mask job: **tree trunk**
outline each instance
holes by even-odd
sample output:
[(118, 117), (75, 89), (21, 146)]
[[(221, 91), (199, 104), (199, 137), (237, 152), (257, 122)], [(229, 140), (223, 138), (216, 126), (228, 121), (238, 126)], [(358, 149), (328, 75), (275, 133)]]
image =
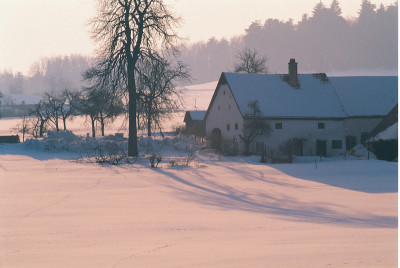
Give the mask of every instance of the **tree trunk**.
[(64, 131), (68, 130), (66, 128), (66, 117), (63, 117), (63, 123)]
[(137, 112), (137, 120), (136, 118), (137, 122), (137, 129), (140, 130), (141, 130), (140, 123), (140, 114), (141, 113)]
[(55, 120), (56, 131), (59, 132), (59, 126), (58, 121), (58, 117), (56, 117)]
[(104, 119), (102, 114), (100, 114), (100, 121), (101, 127), (101, 131), (103, 138), (105, 136), (104, 131)]
[(245, 150), (244, 154), (247, 155), (251, 154), (250, 153), (250, 141), (246, 141), (244, 142), (245, 146)]
[(39, 136), (42, 137), (43, 137), (43, 130), (45, 122), (45, 121), (42, 120), (40, 123)]
[(92, 137), (95, 138), (95, 121), (93, 117), (91, 117), (91, 121), (92, 131)]
[(134, 73), (134, 66), (132, 58), (128, 58), (128, 81), (129, 103), (129, 124), (128, 147), (128, 156), (133, 156), (138, 157), (137, 136), (137, 128), (136, 115), (137, 117), (136, 111), (137, 107), (136, 98), (136, 89)]
[(149, 138), (152, 134), (151, 129), (151, 116), (152, 110), (151, 112), (152, 107), (149, 103), (149, 105), (147, 113), (147, 131)]

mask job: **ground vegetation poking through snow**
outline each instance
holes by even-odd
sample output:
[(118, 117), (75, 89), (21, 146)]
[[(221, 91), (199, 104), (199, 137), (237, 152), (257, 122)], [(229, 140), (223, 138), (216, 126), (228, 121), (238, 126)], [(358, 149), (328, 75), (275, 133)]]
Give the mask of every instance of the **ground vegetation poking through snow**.
[[(27, 148), (36, 150), (56, 153), (69, 152), (75, 153), (82, 158), (91, 159), (98, 163), (103, 163), (118, 164), (124, 162), (127, 158), (127, 139), (118, 134), (114, 135), (110, 135), (103, 137), (93, 138), (88, 136), (84, 137), (75, 134), (70, 131), (48, 131), (47, 136), (42, 139), (29, 139), (22, 144)], [(139, 151), (142, 158), (150, 158), (154, 155), (154, 160), (160, 159), (167, 161), (174, 161), (177, 163), (188, 166), (193, 161), (195, 152), (204, 147), (204, 143), (199, 142), (183, 135), (172, 136), (172, 135), (163, 137), (159, 136), (151, 137), (143, 136), (139, 137), (138, 142)]]

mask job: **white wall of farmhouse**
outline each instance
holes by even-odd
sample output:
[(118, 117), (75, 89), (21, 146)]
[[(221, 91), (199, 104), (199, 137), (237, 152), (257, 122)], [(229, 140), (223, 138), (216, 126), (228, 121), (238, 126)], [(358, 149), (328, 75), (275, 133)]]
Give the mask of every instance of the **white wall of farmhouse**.
[[(241, 114), (232, 94), (232, 93), (227, 84), (221, 84), (216, 91), (216, 95), (211, 107), (209, 109), (206, 121), (206, 131), (207, 137), (210, 137), (213, 129), (220, 129), (221, 131), (222, 140), (223, 144), (229, 142), (237, 141), (239, 148), (238, 148), (240, 153), (243, 149), (243, 145), (240, 139), (239, 134), (243, 135), (243, 119)], [(207, 142), (207, 146), (210, 147), (210, 141), (208, 138)]]
[(361, 145), (363, 133), (370, 133), (378, 124), (383, 118), (383, 116), (381, 117), (352, 117), (345, 119), (345, 123), (346, 135), (349, 136), (355, 136), (356, 138), (356, 143)]
[[(258, 136), (252, 145), (251, 150), (256, 153), (256, 142), (264, 142), (267, 147), (267, 150), (272, 150), (277, 153), (279, 150), (279, 146), (283, 146), (285, 142), (295, 139), (302, 141), (302, 155), (308, 156), (311, 155), (317, 155), (317, 140), (324, 141), (326, 142), (326, 156), (334, 156), (344, 154), (346, 148), (345, 141), (345, 135), (344, 120), (320, 119), (322, 120), (310, 119), (272, 119), (267, 120), (272, 130), (270, 136)], [(336, 141), (336, 144), (332, 146), (332, 141)], [(338, 140), (341, 145), (338, 149)], [(275, 125), (279, 125), (277, 130)], [(318, 128), (319, 122), (320, 124), (320, 128)]]

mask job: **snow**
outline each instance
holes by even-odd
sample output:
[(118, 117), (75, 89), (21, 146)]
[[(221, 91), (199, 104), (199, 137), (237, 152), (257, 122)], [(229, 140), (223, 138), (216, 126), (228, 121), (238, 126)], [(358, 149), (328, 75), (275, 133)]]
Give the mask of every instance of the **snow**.
[(189, 111), (190, 115), (193, 121), (194, 120), (203, 120), (205, 116), (206, 112), (207, 111)]
[(369, 141), (389, 140), (394, 140), (398, 139), (398, 123), (396, 123), (394, 124), (383, 131), (379, 133), (374, 137), (369, 139)]
[(282, 75), (260, 74), (248, 74), (224, 73), (241, 111), (243, 115), (249, 112), (248, 103), (257, 100), (259, 101), (260, 108), (264, 115), (268, 117), (281, 117), (290, 118), (294, 117), (309, 118), (344, 118), (348, 116), (382, 116), (387, 115), (392, 108), (397, 104), (398, 98), (398, 80), (397, 76), (354, 77), (329, 77), (326, 82), (320, 80), (316, 75), (310, 74), (298, 74), (298, 80), (300, 85), (299, 89), (292, 87), (282, 79)]
[(258, 100), (260, 108), (264, 116), (268, 117), (285, 118), (345, 118), (347, 115), (343, 108), (330, 83), (324, 82), (310, 74), (299, 74), (298, 77), (300, 88), (299, 89), (291, 87), (288, 83), (284, 81), (282, 75), (260, 74), (250, 74), (224, 73), (226, 78), (240, 109), (243, 114), (249, 113), (248, 103), (252, 101)]
[(358, 144), (350, 150), (349, 150), (348, 154), (352, 156), (354, 156), (358, 158), (369, 159), (377, 159), (375, 155), (371, 152), (367, 150), (367, 148), (361, 144)]
[(359, 77), (328, 77), (338, 95), (349, 116), (386, 116), (398, 102), (398, 76), (361, 76)]
[[(397, 267), (398, 205), (398, 164), (356, 156), (364, 148), (358, 148), (353, 156), (330, 158), (296, 158), (293, 164), (261, 164), (259, 156), (224, 157), (211, 150), (203, 150), (204, 144), (183, 136), (147, 137), (140, 134), (138, 142), (141, 157), (129, 158), (120, 165), (99, 164), (89, 161), (89, 154), (98, 147), (127, 149), (127, 134), (122, 117), (106, 129), (106, 137), (92, 138), (85, 135), (91, 129), (82, 116), (67, 124), (72, 132), (50, 132), (41, 140), (29, 140), (21, 144), (0, 144), (0, 267), (88, 267), (266, 267)], [(10, 133), (9, 129), (18, 123), (20, 119), (0, 119), (0, 133)], [(151, 168), (148, 157), (153, 154), (163, 157), (158, 168)], [(183, 113), (178, 113), (164, 128), (169, 129), (183, 119)], [(209, 89), (202, 85), (197, 93), (210, 94), (209, 101), (215, 88)]]
[(216, 88), (218, 81), (215, 81), (211, 82), (202, 84), (187, 86), (182, 89), (182, 91), (185, 101), (185, 105), (186, 109), (191, 110), (206, 110), (208, 107), (213, 94)]
[[(202, 146), (183, 136), (171, 137), (164, 138), (140, 138), (139, 144), (147, 149), (149, 144), (166, 158), (157, 169), (149, 168), (149, 161), (145, 156), (117, 166), (97, 164), (77, 159), (81, 155), (73, 150), (57, 148), (51, 151), (38, 150), (24, 144), (0, 145), (0, 262), (3, 267), (223, 267), (396, 267), (397, 260), (397, 164), (378, 160), (336, 159), (320, 162), (268, 165), (259, 163), (259, 157), (225, 157), (217, 155), (211, 150), (198, 150)], [(86, 143), (86, 137), (79, 137), (71, 133), (51, 133), (41, 144), (59, 143), (65, 145), (77, 142)], [(166, 157), (186, 155), (191, 148), (194, 152), (194, 159), (189, 166), (179, 165), (172, 168)], [(101, 143), (121, 139), (117, 136), (99, 139)]]

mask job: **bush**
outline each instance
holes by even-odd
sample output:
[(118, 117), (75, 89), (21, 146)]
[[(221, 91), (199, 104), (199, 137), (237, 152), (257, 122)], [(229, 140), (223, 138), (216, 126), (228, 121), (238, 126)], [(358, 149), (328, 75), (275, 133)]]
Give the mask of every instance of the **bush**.
[(123, 159), (124, 159), (128, 156), (124, 153), (119, 153), (116, 151), (111, 151), (103, 150), (101, 146), (99, 146), (95, 148), (95, 156), (94, 156), (96, 164), (97, 163), (101, 163), (99, 164), (105, 163), (113, 165), (117, 165), (121, 163)]
[(175, 136), (178, 136), (180, 134), (186, 134), (186, 126), (184, 125), (178, 125), (180, 126), (175, 126), (174, 128), (174, 132)]
[(172, 167), (178, 166), (177, 165), (177, 161), (175, 160), (170, 160), (169, 162), (169, 166)]
[(156, 155), (154, 154), (149, 157), (150, 164), (152, 168), (157, 168), (159, 164), (162, 160), (162, 156)]

